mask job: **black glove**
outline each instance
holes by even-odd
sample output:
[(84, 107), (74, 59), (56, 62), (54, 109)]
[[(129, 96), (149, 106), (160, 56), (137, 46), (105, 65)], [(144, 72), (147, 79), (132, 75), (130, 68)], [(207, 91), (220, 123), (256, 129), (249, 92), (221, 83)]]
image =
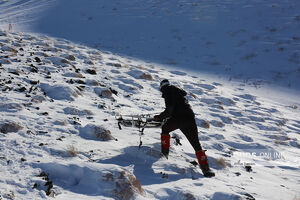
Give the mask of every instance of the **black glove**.
[(161, 121), (159, 117), (159, 115), (155, 115), (153, 118), (154, 121)]

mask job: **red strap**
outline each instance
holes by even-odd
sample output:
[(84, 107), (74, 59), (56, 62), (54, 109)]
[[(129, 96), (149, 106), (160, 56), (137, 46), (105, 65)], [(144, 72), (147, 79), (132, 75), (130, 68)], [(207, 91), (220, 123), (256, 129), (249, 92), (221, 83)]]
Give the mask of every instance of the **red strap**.
[(202, 166), (207, 165), (208, 164), (208, 160), (206, 154), (205, 156), (205, 151), (203, 150), (196, 152), (196, 156), (201, 167)]
[(161, 144), (162, 148), (167, 149), (171, 148), (170, 147), (170, 135), (161, 135)]

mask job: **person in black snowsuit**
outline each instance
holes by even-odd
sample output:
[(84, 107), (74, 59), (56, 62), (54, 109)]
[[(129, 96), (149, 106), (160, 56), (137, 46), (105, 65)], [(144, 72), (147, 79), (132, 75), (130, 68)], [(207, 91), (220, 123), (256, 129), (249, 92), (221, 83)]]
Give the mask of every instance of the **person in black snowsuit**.
[(180, 129), (184, 135), (185, 135), (192, 146), (194, 148), (197, 159), (204, 176), (211, 177), (215, 175), (210, 169), (208, 164), (208, 160), (206, 155), (200, 144), (198, 136), (198, 130), (195, 119), (195, 115), (191, 107), (186, 98), (187, 93), (182, 89), (170, 84), (168, 80), (164, 79), (160, 84), (160, 90), (165, 101), (166, 108), (161, 114), (154, 116), (154, 121), (161, 121), (166, 120), (162, 127), (161, 140), (161, 148), (162, 154), (166, 157), (168, 157), (170, 145), (170, 137), (169, 133), (177, 129)]

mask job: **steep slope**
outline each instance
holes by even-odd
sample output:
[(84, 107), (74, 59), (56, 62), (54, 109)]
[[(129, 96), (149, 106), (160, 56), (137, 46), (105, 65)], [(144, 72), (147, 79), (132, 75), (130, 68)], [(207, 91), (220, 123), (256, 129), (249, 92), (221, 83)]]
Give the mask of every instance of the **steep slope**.
[[(209, 81), (204, 77), (193, 76), (181, 71), (167, 70), (155, 64), (118, 56), (67, 41), (34, 34), (11, 33), (0, 31), (0, 87), (1, 91), (0, 114), (0, 199), (44, 199), (50, 196), (60, 199), (213, 199), (291, 199), (299, 197), (299, 167), (300, 127), (299, 104), (288, 104), (261, 97), (248, 91), (247, 87), (243, 84), (227, 86), (219, 82)], [(116, 114), (136, 114), (161, 112), (165, 107), (158, 89), (158, 83), (163, 77), (191, 93), (188, 98), (196, 113), (200, 141), (207, 152), (211, 166), (217, 174), (215, 178), (204, 178), (200, 170), (188, 162), (195, 160), (193, 149), (180, 131), (175, 131), (172, 135), (181, 140), (182, 146), (172, 140), (170, 156), (168, 160), (160, 157), (160, 129), (147, 129), (141, 138), (143, 145), (138, 149), (140, 138), (136, 127), (119, 129), (115, 119)]]

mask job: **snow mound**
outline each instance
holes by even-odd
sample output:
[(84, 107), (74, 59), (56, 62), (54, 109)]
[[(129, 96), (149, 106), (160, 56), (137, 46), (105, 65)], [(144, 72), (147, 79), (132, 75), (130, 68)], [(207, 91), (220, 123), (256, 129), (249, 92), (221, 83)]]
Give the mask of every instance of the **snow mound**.
[(112, 136), (110, 131), (102, 127), (96, 125), (90, 124), (89, 124), (84, 127), (79, 128), (80, 136), (86, 139), (97, 140), (106, 141), (110, 140), (114, 140), (115, 138)]
[[(52, 182), (55, 188), (51, 188), (54, 192), (59, 194), (60, 198), (64, 198), (60, 191), (61, 189), (68, 190), (73, 193), (98, 196), (100, 197), (102, 196), (107, 198), (112, 197), (122, 200), (126, 200), (131, 199), (140, 195), (144, 195), (143, 189), (139, 181), (136, 177), (130, 170), (130, 168), (121, 168), (116, 165), (108, 165), (93, 163), (85, 163), (80, 165), (76, 164), (67, 164), (69, 165), (54, 163), (41, 163), (34, 166), (41, 169), (43, 173), (47, 175), (48, 182)], [(40, 184), (44, 184), (41, 181)]]
[(23, 127), (15, 122), (9, 121), (11, 122), (0, 123), (0, 132), (2, 133), (17, 132), (22, 129), (23, 129)]
[(46, 94), (49, 97), (56, 100), (63, 100), (74, 101), (74, 99), (76, 96), (77, 98), (80, 93), (75, 89), (70, 86), (60, 85), (50, 85), (46, 83), (42, 83), (41, 82), (40, 87)]

